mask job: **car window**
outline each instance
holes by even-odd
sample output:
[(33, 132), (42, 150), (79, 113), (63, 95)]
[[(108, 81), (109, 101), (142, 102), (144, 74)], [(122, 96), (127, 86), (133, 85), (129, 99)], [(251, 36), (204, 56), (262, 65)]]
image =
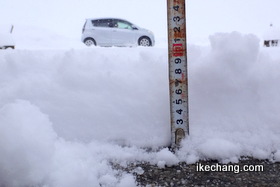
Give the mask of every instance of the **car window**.
[(120, 29), (132, 29), (132, 25), (129, 23), (125, 21), (119, 20), (117, 20), (116, 23), (116, 27)]
[(92, 20), (92, 22), (93, 26), (98, 27), (111, 27), (112, 23), (112, 20), (110, 19), (101, 19), (99, 20)]

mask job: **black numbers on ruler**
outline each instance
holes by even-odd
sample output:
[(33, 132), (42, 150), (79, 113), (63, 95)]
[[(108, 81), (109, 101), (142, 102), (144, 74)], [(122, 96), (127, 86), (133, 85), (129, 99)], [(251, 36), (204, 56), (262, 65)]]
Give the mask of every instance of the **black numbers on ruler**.
[[(177, 105), (178, 106), (179, 106), (177, 110), (175, 112), (179, 115), (176, 121), (177, 126), (178, 125), (183, 125), (184, 123), (184, 119), (183, 121), (182, 116), (184, 112), (182, 108), (180, 107), (183, 107), (183, 103), (186, 102), (182, 100), (184, 99), (180, 99), (180, 97), (183, 93), (183, 91), (179, 86), (182, 82), (181, 80), (175, 79), (175, 98), (178, 98), (174, 100), (173, 103)], [(177, 65), (179, 63), (181, 63), (181, 59), (177, 58), (175, 60), (175, 64), (177, 61)], [(182, 70), (180, 69), (175, 69), (175, 73), (182, 73)]]
[(179, 7), (180, 9), (179, 5), (175, 5), (177, 6), (173, 6), (173, 8), (175, 11), (179, 11)]
[(176, 17), (173, 17), (173, 21), (176, 22), (178, 22), (182, 19), (178, 16), (174, 16)]
[[(176, 58), (174, 61), (174, 63), (179, 65), (180, 63), (181, 65), (182, 61), (180, 58)], [(178, 68), (179, 69), (175, 69), (175, 74), (182, 74), (182, 69)]]
[[(173, 31), (176, 35), (178, 37), (173, 39), (174, 43), (173, 44), (173, 57), (175, 57), (174, 61), (173, 62), (175, 66), (177, 66), (174, 70), (174, 74), (177, 76), (183, 76), (182, 64), (183, 62), (181, 57), (185, 56), (184, 55), (182, 42), (185, 41), (180, 38), (180, 37), (183, 31), (185, 31), (181, 29), (184, 28), (181, 26), (183, 19), (180, 15), (180, 11), (181, 7), (179, 2), (178, 0), (174, 0), (175, 5), (173, 6), (174, 14), (175, 14), (172, 19), (173, 23), (177, 24), (175, 25), (177, 26), (173, 27)], [(180, 79), (175, 79), (175, 89), (174, 93), (175, 98), (172, 102), (177, 106), (174, 112), (178, 115), (176, 120), (175, 118), (175, 123), (178, 125), (183, 125), (184, 123), (183, 117), (184, 113), (183, 106), (184, 101), (181, 96), (184, 94), (181, 86), (179, 85), (183, 84), (182, 80), (179, 78)]]
[(177, 112), (177, 113), (181, 115), (183, 111), (184, 110), (180, 109), (175, 111)]
[(183, 124), (183, 120), (182, 119), (178, 119), (177, 121), (176, 119), (176, 123), (179, 125), (179, 124)]
[(182, 70), (180, 69), (175, 69), (175, 74), (181, 74), (182, 72)]
[(176, 88), (175, 93), (179, 95), (182, 94), (182, 89), (177, 89)]
[(175, 60), (175, 64), (181, 64), (182, 60), (180, 58), (176, 58)]
[[(173, 19), (173, 21), (177, 23), (181, 20), (180, 16), (174, 16)], [(181, 28), (179, 27), (174, 27), (173, 31), (174, 29), (174, 32), (181, 32)], [(173, 9), (178, 12), (180, 7), (179, 5), (175, 5), (177, 6), (173, 6)]]
[(174, 32), (181, 32), (181, 28), (179, 27), (174, 27), (173, 31), (174, 29)]
[(175, 103), (179, 105), (183, 103), (182, 99), (177, 99), (176, 98)]

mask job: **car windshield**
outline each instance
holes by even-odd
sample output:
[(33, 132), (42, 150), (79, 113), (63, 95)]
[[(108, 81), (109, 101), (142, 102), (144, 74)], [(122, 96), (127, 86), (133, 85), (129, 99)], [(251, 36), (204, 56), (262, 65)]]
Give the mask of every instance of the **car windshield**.
[(116, 26), (118, 27), (116, 28), (125, 29), (132, 29), (132, 25), (129, 23), (124, 21), (118, 20)]

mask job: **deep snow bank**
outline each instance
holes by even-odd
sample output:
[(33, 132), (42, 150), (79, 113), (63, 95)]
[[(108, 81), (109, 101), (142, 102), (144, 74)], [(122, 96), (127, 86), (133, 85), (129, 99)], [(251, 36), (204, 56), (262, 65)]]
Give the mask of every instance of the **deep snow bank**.
[(53, 51), (23, 51), (25, 50), (5, 52), (1, 54), (1, 91), (0, 96), (2, 105), (17, 99), (27, 100), (38, 107), (49, 116), (58, 135), (64, 138), (72, 140), (77, 139), (82, 141), (101, 140), (105, 140), (141, 146), (151, 146), (168, 145), (169, 136), (169, 117), (167, 64), (166, 53), (165, 49), (125, 48), (92, 48), (85, 50)]
[(280, 48), (272, 50), (274, 56), (271, 57), (268, 49), (264, 50), (259, 47), (259, 39), (252, 35), (241, 35), (238, 33), (234, 32), (229, 34), (217, 34), (210, 37), (211, 49), (207, 52), (199, 56), (194, 58), (190, 54), (190, 119), (191, 117), (190, 128), (191, 136), (184, 143), (180, 155), (182, 159), (191, 162), (200, 158), (204, 158), (221, 159), (225, 161), (236, 161), (241, 155), (246, 156), (252, 156), (262, 159), (267, 158), (272, 159), (276, 156), (272, 153), (278, 152), (279, 156), (280, 130), (280, 118), (279, 114), (280, 108), (279, 84), (280, 78), (280, 58), (274, 55), (275, 50), (280, 50)]
[(259, 39), (252, 35), (242, 35), (238, 33), (217, 34), (210, 37), (211, 46), (207, 48), (193, 45), (189, 46), (190, 135), (183, 143), (182, 149), (175, 155), (164, 149), (158, 152), (148, 152), (138, 147), (158, 147), (168, 145), (170, 139), (167, 55), (167, 48), (100, 48), (61, 50), (26, 50), (0, 51), (0, 153), (0, 185), (13, 186), (29, 185), (54, 186), (105, 186), (136, 186), (133, 177), (112, 169), (108, 163), (114, 161), (126, 166), (126, 162), (147, 161), (160, 166), (176, 164), (180, 161), (192, 163), (201, 159), (218, 159), (223, 162), (236, 161), (243, 155), (280, 161), (280, 107), (279, 103), (280, 59), (275, 55), (272, 59), (267, 48), (263, 50), (259, 46)]

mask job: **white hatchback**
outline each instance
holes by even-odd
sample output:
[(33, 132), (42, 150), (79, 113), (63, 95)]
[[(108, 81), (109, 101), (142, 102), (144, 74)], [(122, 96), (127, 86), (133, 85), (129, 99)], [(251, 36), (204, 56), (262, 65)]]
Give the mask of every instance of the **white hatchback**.
[(96, 45), (101, 46), (135, 46), (139, 45), (140, 46), (154, 46), (155, 42), (154, 36), (152, 32), (146, 29), (137, 26), (127, 21), (122, 19), (112, 18), (102, 18), (98, 19), (87, 19), (83, 27), (82, 33), (82, 37), (81, 39), (83, 43), (88, 46)]
[(15, 43), (13, 39), (12, 32), (13, 32), (13, 28), (14, 28), (12, 24), (11, 28), (9, 25), (9, 27), (5, 25), (1, 25), (0, 28), (0, 49), (7, 49), (9, 48), (14, 49), (15, 47)]

